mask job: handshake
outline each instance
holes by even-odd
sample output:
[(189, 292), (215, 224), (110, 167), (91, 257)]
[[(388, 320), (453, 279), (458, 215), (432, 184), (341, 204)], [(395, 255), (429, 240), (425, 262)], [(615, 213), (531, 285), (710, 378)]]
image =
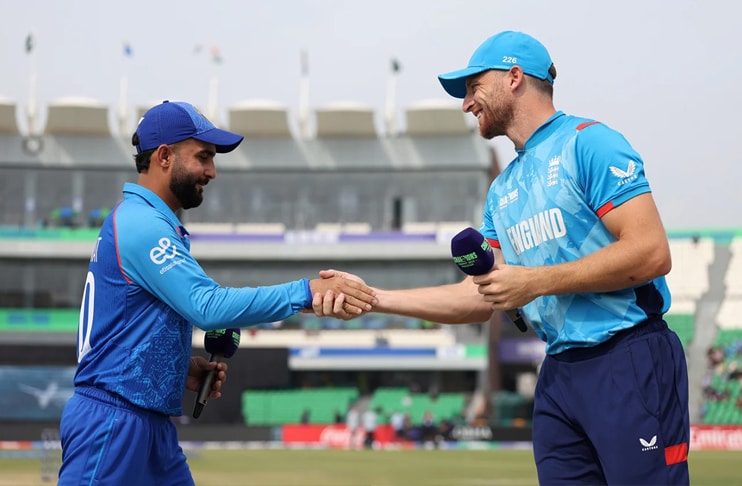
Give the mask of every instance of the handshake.
[(370, 287), (358, 276), (345, 272), (338, 271), (333, 269), (319, 271), (320, 278), (310, 280), (309, 283), (312, 294), (312, 307), (301, 311), (305, 313), (313, 312), (320, 317), (333, 317), (345, 320), (352, 319), (370, 311), (378, 302), (376, 295), (376, 289)]
[[(410, 289), (399, 291), (384, 291), (368, 286), (359, 276), (331, 269), (320, 271), (320, 278), (309, 281), (312, 294), (312, 306), (301, 312), (312, 313), (319, 317), (333, 317), (345, 320), (352, 319), (372, 310), (382, 312), (416, 317), (443, 323), (462, 323), (483, 322), (491, 316), (493, 309), (486, 296), (482, 298), (481, 285), (478, 294), (471, 292), (472, 280), (468, 280), (459, 285), (452, 285), (423, 289)], [(462, 272), (472, 276), (487, 275), (495, 266), (494, 252), (483, 235), (473, 228), (466, 228), (452, 238), (451, 251), (454, 262)], [(526, 332), (527, 326), (518, 309), (500, 309), (506, 311), (507, 315), (522, 332)], [(383, 303), (379, 304), (379, 295), (383, 296)]]

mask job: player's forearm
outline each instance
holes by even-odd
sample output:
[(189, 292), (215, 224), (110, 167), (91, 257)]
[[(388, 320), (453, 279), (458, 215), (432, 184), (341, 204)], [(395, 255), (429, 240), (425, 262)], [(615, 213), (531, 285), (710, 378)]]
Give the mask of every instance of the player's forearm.
[(282, 320), (297, 313), (301, 308), (306, 308), (309, 296), (305, 281), (301, 280), (271, 286), (232, 288), (219, 287), (201, 290), (197, 289), (192, 290), (190, 306), (185, 313), (193, 324), (205, 331), (230, 327), (247, 327), (261, 323), (272, 322)]
[(463, 283), (433, 287), (411, 289), (391, 290), (375, 289), (378, 303), (372, 311), (377, 312), (409, 316), (440, 323), (452, 324), (475, 323), (483, 322), (489, 319), (492, 313), (491, 307), (478, 292), (468, 277)]
[(670, 258), (661, 240), (655, 243), (650, 239), (646, 241), (620, 240), (578, 260), (572, 262), (535, 268), (533, 281), (539, 295), (556, 295), (574, 293), (610, 292), (637, 286), (668, 273), (670, 268)]

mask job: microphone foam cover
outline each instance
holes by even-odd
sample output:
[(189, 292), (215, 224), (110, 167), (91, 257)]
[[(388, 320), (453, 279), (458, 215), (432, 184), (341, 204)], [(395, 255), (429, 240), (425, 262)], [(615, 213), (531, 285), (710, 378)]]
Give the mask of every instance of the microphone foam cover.
[(229, 328), (225, 329), (213, 330), (206, 332), (204, 339), (204, 345), (206, 352), (215, 355), (220, 355), (226, 358), (232, 357), (238, 348), (240, 341), (240, 328)]
[(454, 236), (451, 241), (451, 251), (455, 264), (465, 273), (469, 275), (482, 275), (489, 272), (492, 268), (494, 264), (494, 254), (492, 248), (481, 233), (474, 228), (468, 227), (463, 230)]

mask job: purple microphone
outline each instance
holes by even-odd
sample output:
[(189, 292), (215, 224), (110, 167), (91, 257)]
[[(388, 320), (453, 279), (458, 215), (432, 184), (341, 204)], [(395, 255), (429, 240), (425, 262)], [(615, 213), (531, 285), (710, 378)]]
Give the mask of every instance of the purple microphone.
[[(469, 227), (463, 230), (454, 236), (451, 241), (451, 250), (454, 262), (464, 273), (474, 276), (488, 273), (494, 265), (494, 254), (492, 248), (482, 234), (473, 228)], [(522, 333), (527, 331), (527, 326), (518, 309), (508, 310), (505, 312)]]

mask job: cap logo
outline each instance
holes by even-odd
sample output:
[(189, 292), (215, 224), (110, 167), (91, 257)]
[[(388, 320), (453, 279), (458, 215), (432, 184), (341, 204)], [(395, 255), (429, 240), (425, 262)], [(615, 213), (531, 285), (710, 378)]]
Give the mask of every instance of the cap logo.
[(502, 58), (502, 62), (504, 63), (511, 64), (517, 64), (517, 58), (512, 56), (503, 56)]

